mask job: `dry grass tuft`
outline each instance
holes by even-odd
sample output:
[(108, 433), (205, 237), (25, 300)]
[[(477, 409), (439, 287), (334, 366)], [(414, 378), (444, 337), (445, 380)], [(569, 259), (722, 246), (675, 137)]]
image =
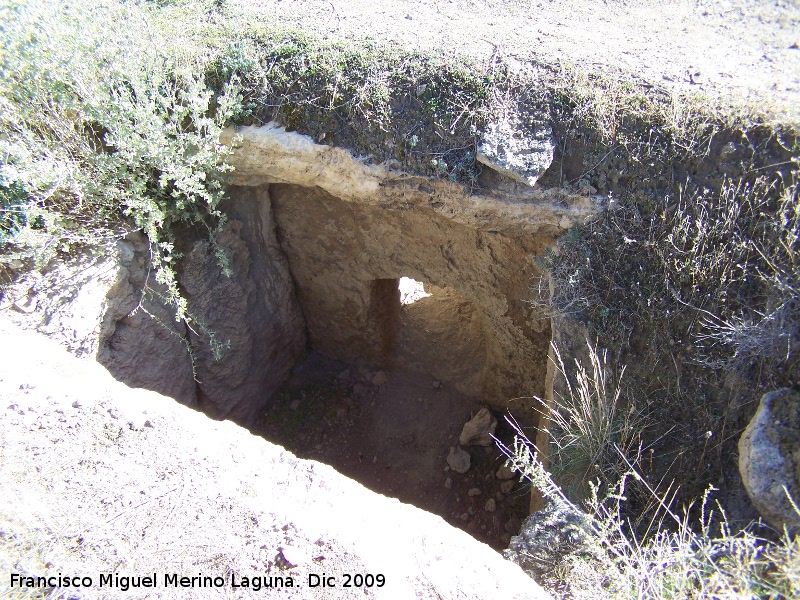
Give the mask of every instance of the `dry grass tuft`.
[[(619, 428), (613, 426), (619, 400), (618, 385), (608, 388), (605, 378), (597, 375), (605, 368), (600, 354), (590, 347), (591, 367), (588, 371), (579, 364), (573, 374), (578, 385), (568, 385), (569, 395), (557, 402), (556, 426), (550, 432), (556, 451), (552, 460), (560, 467), (564, 459), (563, 448), (575, 451), (580, 430), (592, 439), (580, 449), (593, 457), (615, 452), (617, 457), (611, 469), (620, 477), (610, 486), (609, 477), (598, 474), (596, 480), (587, 482), (590, 492), (580, 507), (571, 500), (540, 461), (532, 443), (518, 427), (513, 449), (501, 445), (509, 464), (562, 511), (579, 515), (591, 535), (577, 547), (566, 549), (553, 569), (559, 577), (540, 576), (541, 581), (557, 598), (633, 598), (659, 600), (691, 598), (725, 599), (754, 598), (796, 598), (800, 592), (800, 537), (790, 537), (786, 531), (778, 541), (769, 541), (756, 536), (749, 527), (737, 531), (732, 528), (722, 507), (710, 499), (714, 488), (709, 487), (698, 504), (700, 518), (693, 521), (691, 504), (681, 511), (675, 509), (675, 494), (670, 487), (659, 495), (634, 465), (640, 456), (634, 445), (634, 456), (630, 460), (614, 438), (624, 439)], [(626, 517), (627, 494), (631, 484), (647, 491), (651, 499), (645, 514), (649, 519), (640, 527)]]

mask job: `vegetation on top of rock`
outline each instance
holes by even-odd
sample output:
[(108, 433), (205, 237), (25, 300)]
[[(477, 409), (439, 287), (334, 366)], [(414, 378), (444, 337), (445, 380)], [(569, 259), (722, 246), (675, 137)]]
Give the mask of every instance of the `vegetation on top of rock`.
[(180, 319), (189, 318), (175, 278), (174, 266), (180, 254), (174, 233), (185, 224), (201, 228), (212, 240), (224, 218), (218, 207), (223, 195), (224, 158), (228, 150), (218, 143), (220, 128), (239, 111), (240, 96), (235, 82), (228, 82), (216, 93), (206, 85), (202, 57), (184, 55), (176, 41), (149, 24), (146, 6), (93, 0), (69, 5), (40, 2), (4, 2), (0, 8), (3, 23), (3, 66), (0, 76), (3, 139), (0, 184), (3, 212), (2, 241), (17, 249), (16, 257), (31, 258), (41, 267), (57, 252), (69, 253), (73, 245), (100, 244), (135, 228), (147, 234), (154, 278)]

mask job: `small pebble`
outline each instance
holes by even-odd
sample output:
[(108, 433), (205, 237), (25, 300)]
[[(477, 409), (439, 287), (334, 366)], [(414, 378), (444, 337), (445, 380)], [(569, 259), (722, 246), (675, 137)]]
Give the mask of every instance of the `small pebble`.
[(508, 480), (514, 478), (514, 471), (508, 467), (503, 465), (496, 471), (496, 477), (501, 480)]

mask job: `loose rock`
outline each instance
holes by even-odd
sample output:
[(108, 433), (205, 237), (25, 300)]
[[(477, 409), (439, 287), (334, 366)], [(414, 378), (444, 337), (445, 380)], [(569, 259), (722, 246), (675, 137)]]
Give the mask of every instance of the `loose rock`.
[(383, 371), (378, 371), (372, 378), (372, 384), (376, 386), (380, 386), (385, 385), (388, 381), (388, 375)]
[(476, 157), (479, 162), (517, 181), (530, 186), (535, 185), (538, 179), (550, 165), (553, 160), (555, 146), (552, 129), (544, 123), (523, 123), (521, 119), (513, 117), (507, 117), (489, 124), (482, 134)]
[(516, 482), (512, 480), (502, 481), (500, 488), (501, 492), (505, 494), (509, 494), (514, 488), (516, 484)]
[(765, 520), (780, 531), (786, 526), (791, 534), (800, 532), (800, 517), (787, 497), (787, 492), (796, 501), (800, 500), (800, 390), (786, 388), (765, 394), (762, 398), (756, 413), (739, 440), (739, 468), (744, 486), (753, 503)]
[(485, 504), (483, 509), (487, 512), (494, 512), (496, 509), (496, 503), (494, 499), (490, 498)]
[(477, 488), (471, 488), (468, 492), (468, 496), (472, 497), (477, 496), (481, 494), (481, 490)]
[(458, 446), (451, 448), (447, 458), (447, 464), (455, 471), (462, 474), (467, 472), (471, 465), (471, 457), (467, 452)]
[(497, 425), (497, 420), (485, 406), (469, 421), (464, 426), (459, 438), (459, 443), (463, 446), (470, 446), (474, 445), (489, 446), (493, 443), (492, 436), (495, 432)]
[(496, 473), (496, 477), (501, 480), (508, 480), (513, 478), (515, 474), (513, 470), (504, 464), (498, 469)]
[(504, 557), (519, 565), (527, 573), (533, 577), (537, 577), (551, 571), (553, 567), (562, 564), (567, 557), (577, 552), (589, 557), (593, 556), (591, 531), (588, 516), (562, 503), (549, 501), (543, 509), (526, 518), (522, 525), (518, 535), (512, 537), (508, 549), (503, 552)]

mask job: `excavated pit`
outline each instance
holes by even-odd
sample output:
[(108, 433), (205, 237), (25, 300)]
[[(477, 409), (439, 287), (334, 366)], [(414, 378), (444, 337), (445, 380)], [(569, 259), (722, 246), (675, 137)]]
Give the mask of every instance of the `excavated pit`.
[[(471, 447), (464, 449), (471, 455), (471, 467), (464, 475), (447, 470), (446, 458), (450, 447), (457, 444), (462, 424), (482, 407), (480, 400), (463, 394), (450, 385), (422, 372), (391, 369), (378, 371), (332, 359), (312, 350), (273, 398), (270, 408), (259, 419), (254, 431), (302, 457), (326, 463), (372, 490), (434, 513), (498, 550), (507, 547), (510, 536), (518, 532), (522, 520), (529, 513), (529, 490), (515, 480), (501, 481), (494, 475), (504, 459), (495, 447)], [(497, 434), (507, 442), (513, 437), (506, 427), (499, 426)]]
[[(260, 417), (255, 430), (303, 457), (324, 461), (372, 489), (429, 510), (497, 548), (504, 547), (529, 509), (529, 493), (524, 486), (500, 480), (494, 475), (504, 459), (496, 447), (468, 447), (472, 465), (464, 475), (449, 470), (446, 460), (450, 448), (456, 445), (462, 427), (482, 406), (490, 406), (501, 423), (507, 411), (532, 428), (538, 424), (538, 407), (532, 396), (544, 397), (550, 323), (529, 304), (531, 278), (538, 273), (535, 258), (543, 252), (541, 239), (475, 230), (427, 209), (391, 210), (341, 200), (317, 188), (273, 183), (255, 194), (242, 188), (242, 196), (271, 202), (279, 247), (285, 253), (306, 330), (309, 351)], [(414, 301), (400, 283), (417, 282)], [(501, 425), (499, 435), (510, 442), (511, 432)]]
[[(533, 434), (545, 410), (538, 398), (548, 398), (550, 319), (531, 302), (533, 280), (542, 273), (537, 257), (544, 256), (564, 230), (597, 214), (596, 201), (558, 189), (513, 185), (500, 186), (478, 195), (453, 182), (413, 176), (355, 158), (347, 151), (314, 143), (308, 138), (271, 125), (226, 130), (222, 140), (233, 147), (233, 186), (226, 209), (235, 277), (249, 297), (245, 311), (230, 305), (230, 294), (211, 264), (211, 251), (206, 245), (189, 253), (205, 256), (201, 274), (187, 280), (211, 281), (219, 293), (203, 293), (206, 305), (226, 316), (209, 321), (223, 341), (232, 319), (239, 331), (249, 322), (255, 333), (238, 354), (251, 365), (247, 377), (239, 377), (238, 361), (223, 357), (219, 363), (204, 363), (196, 395), (204, 410), (220, 418), (235, 418), (301, 456), (324, 461), (374, 490), (430, 510), (496, 548), (505, 547), (532, 506), (529, 491), (514, 480), (500, 480), (495, 474), (505, 459), (496, 447), (467, 447), (472, 466), (464, 474), (451, 471), (446, 460), (465, 423), (483, 407), (489, 407), (500, 422), (496, 435), (508, 443), (513, 437), (502, 417), (510, 413)], [(229, 389), (206, 384), (221, 381), (231, 371), (242, 382)], [(253, 397), (251, 383), (262, 391)]]
[(343, 150), (315, 144), (310, 139), (272, 125), (225, 132), (226, 143), (236, 143), (232, 188), (223, 208), (228, 219), (212, 243), (202, 237), (182, 238), (177, 276), (193, 322), (179, 322), (153, 291), (146, 237), (135, 233), (118, 242), (110, 255), (80, 258), (19, 281), (10, 293), (18, 320), (60, 339), (77, 354), (93, 355), (121, 382), (166, 394), (215, 418), (235, 420), (301, 456), (323, 461), (377, 491), (432, 511), (497, 548), (504, 547), (530, 509), (529, 492), (517, 483), (494, 476), (504, 459), (495, 447), (467, 447), (472, 466), (464, 473), (449, 471), (447, 459), (465, 423), (483, 407), (489, 407), (500, 423), (496, 434), (509, 443), (512, 436), (502, 418), (509, 413), (533, 433), (545, 411), (536, 397), (549, 397), (548, 351), (552, 333), (548, 316), (531, 302), (531, 285), (542, 269), (537, 261), (568, 226), (597, 214), (590, 198), (552, 189), (497, 190), (477, 195), (450, 181), (422, 178), (364, 162)]

